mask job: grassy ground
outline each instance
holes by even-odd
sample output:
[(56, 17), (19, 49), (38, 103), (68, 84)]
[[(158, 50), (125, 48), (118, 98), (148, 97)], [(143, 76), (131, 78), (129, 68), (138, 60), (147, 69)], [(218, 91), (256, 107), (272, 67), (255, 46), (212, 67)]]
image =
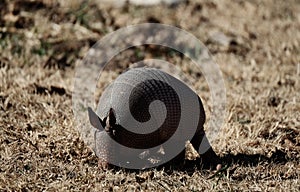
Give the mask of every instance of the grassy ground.
[[(300, 2), (296, 0), (278, 1), (273, 0), (233, 1), (195, 0), (175, 6), (140, 7), (128, 6), (121, 8), (112, 8), (91, 2), (67, 1), (60, 4), (56, 1), (46, 0), (5, 0), (0, 2), (0, 163), (0, 190), (6, 191), (100, 191), (104, 190), (111, 191), (153, 190), (166, 191), (234, 190), (269, 191), (300, 191), (300, 53)], [(227, 105), (228, 115), (219, 137), (213, 144), (213, 148), (223, 159), (225, 169), (211, 178), (213, 172), (208, 170), (181, 171), (163, 170), (152, 170), (137, 172), (131, 172), (123, 170), (113, 170), (103, 171), (97, 168), (97, 158), (84, 143), (74, 127), (71, 103), (72, 87), (75, 63), (81, 60), (93, 44), (107, 33), (128, 25), (145, 22), (158, 22), (178, 26), (190, 32), (206, 44), (222, 71), (227, 91)], [(130, 58), (140, 59), (151, 57), (156, 53), (139, 54), (135, 51), (128, 51), (120, 58), (116, 58), (116, 63), (131, 63)], [(197, 91), (204, 101), (207, 113), (210, 114), (209, 90), (204, 88)], [(230, 39), (229, 44), (214, 41), (212, 37), (215, 32), (222, 33)], [(161, 54), (171, 61), (181, 63), (186, 60)], [(193, 75), (191, 70), (182, 69), (189, 72)]]

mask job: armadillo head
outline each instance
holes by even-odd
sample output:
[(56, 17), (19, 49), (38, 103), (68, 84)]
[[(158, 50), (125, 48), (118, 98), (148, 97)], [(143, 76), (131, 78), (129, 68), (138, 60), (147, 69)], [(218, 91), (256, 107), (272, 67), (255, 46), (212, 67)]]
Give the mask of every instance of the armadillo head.
[(118, 125), (116, 125), (116, 118), (114, 110), (111, 108), (108, 113), (108, 114), (103, 120), (90, 108), (88, 108), (88, 113), (90, 122), (93, 127), (100, 131), (104, 131), (108, 133), (108, 135), (116, 139), (115, 137), (117, 136), (116, 131), (118, 129)]
[(112, 108), (109, 110), (108, 114), (105, 118), (101, 119), (91, 108), (88, 108), (88, 110), (89, 120), (91, 124), (96, 130), (94, 135), (94, 139), (95, 143), (94, 150), (97, 155), (102, 163), (110, 162), (115, 155), (113, 152), (114, 150), (114, 146), (109, 137), (115, 139), (117, 138), (116, 129), (118, 127), (116, 124), (116, 119), (114, 111)]

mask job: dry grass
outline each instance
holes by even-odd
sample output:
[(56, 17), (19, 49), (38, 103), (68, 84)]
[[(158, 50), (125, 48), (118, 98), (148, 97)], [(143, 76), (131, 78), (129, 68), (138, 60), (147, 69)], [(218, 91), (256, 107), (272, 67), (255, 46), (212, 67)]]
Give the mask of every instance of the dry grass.
[[(53, 1), (41, 0), (29, 1), (8, 0), (0, 2), (0, 160), (0, 191), (99, 191), (150, 190), (167, 191), (231, 190), (272, 191), (300, 191), (300, 185), (300, 43), (300, 4), (298, 0), (277, 1), (273, 0), (259, 1), (243, 1), (235, 0), (229, 1), (197, 0), (174, 7), (165, 6), (146, 8), (132, 6), (116, 9), (100, 6), (92, 6), (93, 2), (82, 4), (66, 0), (63, 7)], [(180, 170), (154, 170), (135, 172), (120, 170), (101, 171), (97, 167), (97, 158), (83, 142), (74, 128), (71, 104), (72, 83), (75, 63), (82, 58), (90, 46), (107, 33), (124, 26), (143, 22), (159, 22), (178, 26), (192, 33), (207, 45), (223, 72), (227, 90), (227, 104), (228, 116), (219, 138), (213, 145), (217, 153), (223, 157), (225, 169), (213, 177), (211, 171), (207, 170), (184, 171)], [(233, 40), (230, 45), (221, 45), (210, 40), (211, 33), (222, 32)], [(202, 90), (197, 90), (204, 99), (206, 110), (210, 113), (209, 90), (202, 86)], [(134, 52), (128, 51), (120, 61), (130, 63), (129, 56), (134, 56)], [(185, 62), (176, 56), (170, 60), (179, 63)], [(147, 56), (135, 55), (142, 59)]]

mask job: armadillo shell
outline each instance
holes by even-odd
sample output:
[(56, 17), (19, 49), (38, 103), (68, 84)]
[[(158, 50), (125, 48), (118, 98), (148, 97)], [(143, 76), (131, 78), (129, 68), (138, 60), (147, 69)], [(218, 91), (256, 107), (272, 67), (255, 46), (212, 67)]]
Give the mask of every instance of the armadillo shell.
[[(175, 153), (179, 153), (176, 148), (179, 144), (183, 148), (186, 141), (191, 140), (195, 133), (202, 132), (205, 119), (205, 113), (200, 99), (197, 94), (181, 81), (168, 74), (157, 69), (149, 68), (134, 68), (122, 74), (110, 85), (106, 88), (101, 97), (97, 109), (97, 113), (101, 119), (105, 118), (111, 108), (114, 110), (116, 118), (116, 124), (119, 125), (116, 130), (117, 137), (116, 141), (119, 145), (112, 144), (111, 140), (107, 139), (108, 134), (100, 132), (96, 134), (96, 154), (109, 161), (117, 155), (123, 154), (120, 151), (114, 152), (120, 146), (133, 149), (142, 149), (134, 151), (137, 153), (150, 148), (156, 148), (163, 145), (166, 151), (176, 151)], [(126, 152), (124, 154), (130, 154)]]

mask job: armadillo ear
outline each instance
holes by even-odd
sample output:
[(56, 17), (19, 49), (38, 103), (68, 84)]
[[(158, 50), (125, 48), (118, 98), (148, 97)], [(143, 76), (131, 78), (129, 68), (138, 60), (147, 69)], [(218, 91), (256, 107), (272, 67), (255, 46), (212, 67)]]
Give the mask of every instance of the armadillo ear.
[(104, 123), (93, 110), (89, 107), (88, 108), (88, 112), (89, 120), (92, 126), (98, 129), (103, 130), (104, 130)]
[(113, 127), (116, 123), (116, 119), (114, 110), (111, 108), (110, 109), (106, 122), (106, 126), (111, 127)]

